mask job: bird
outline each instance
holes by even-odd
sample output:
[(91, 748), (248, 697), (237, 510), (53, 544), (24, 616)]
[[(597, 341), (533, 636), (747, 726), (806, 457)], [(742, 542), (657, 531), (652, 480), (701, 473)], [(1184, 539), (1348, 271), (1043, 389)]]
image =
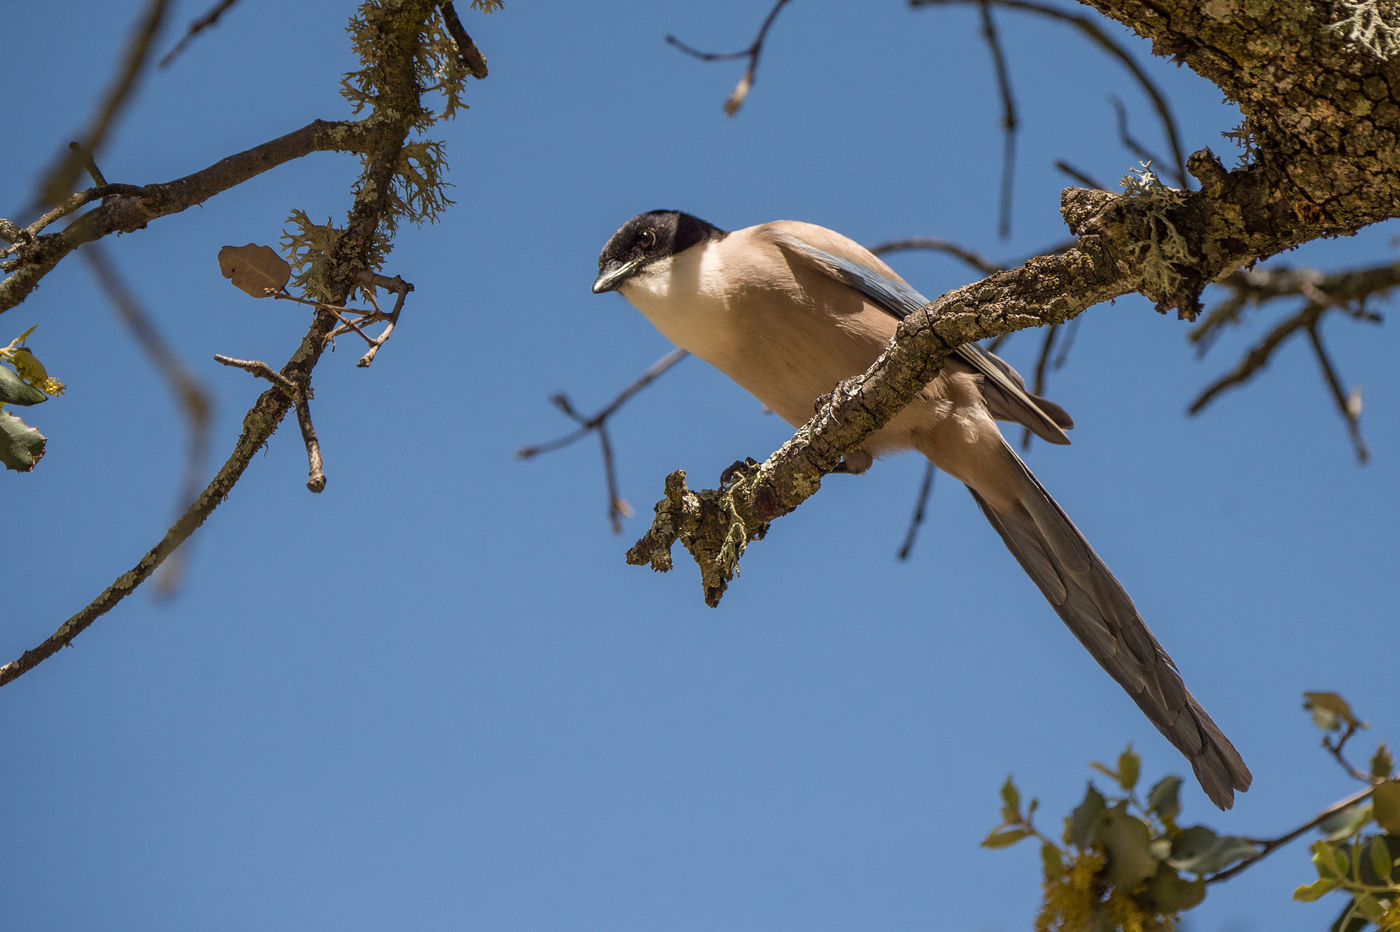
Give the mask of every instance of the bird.
[[(808, 422), (818, 401), (846, 379), (864, 372), (889, 344), (900, 320), (930, 302), (877, 256), (844, 235), (816, 224), (782, 219), (729, 232), (680, 210), (653, 210), (630, 218), (609, 238), (600, 255), (593, 293), (618, 292), (673, 343), (714, 366), (794, 427)], [(1073, 421), (1061, 406), (1028, 392), (1020, 375), (1003, 360), (975, 344), (965, 344), (950, 356), (944, 368), (910, 403), (842, 459), (842, 471), (862, 473), (881, 455), (913, 449), (963, 484), (1017, 561), (1082, 645), (1137, 704), (1151, 723), (1183, 754), (1209, 799), (1222, 810), (1233, 806), (1235, 792), (1248, 790), (1253, 776), (1237, 750), (1186, 687), (1172, 659), (1152, 633), (1119, 581), (1002, 435), (997, 420), (1020, 424), (1049, 443), (1068, 444)]]

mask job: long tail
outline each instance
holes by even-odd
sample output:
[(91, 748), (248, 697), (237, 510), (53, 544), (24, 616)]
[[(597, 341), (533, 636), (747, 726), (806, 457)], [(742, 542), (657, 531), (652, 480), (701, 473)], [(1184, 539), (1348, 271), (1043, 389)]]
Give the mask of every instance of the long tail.
[(1253, 777), (1235, 748), (1185, 686), (1171, 658), (1155, 638), (1123, 588), (1077, 528), (1010, 447), (1006, 451), (1017, 461), (1024, 479), (1013, 507), (1004, 513), (996, 511), (974, 490), (968, 489), (1007, 546), (1070, 629), (1106, 671), (1126, 690), (1153, 724), (1184, 754), (1208, 797), (1223, 810), (1233, 806), (1234, 790), (1248, 790)]

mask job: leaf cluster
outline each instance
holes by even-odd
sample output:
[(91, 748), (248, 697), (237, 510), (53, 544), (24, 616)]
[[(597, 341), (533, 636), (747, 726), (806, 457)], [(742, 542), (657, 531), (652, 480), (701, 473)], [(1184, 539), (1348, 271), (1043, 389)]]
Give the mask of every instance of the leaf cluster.
[[(1384, 743), (1379, 745), (1369, 762), (1368, 772), (1354, 775), (1374, 783), (1368, 798), (1318, 824), (1323, 836), (1310, 847), (1316, 879), (1297, 888), (1292, 898), (1309, 903), (1335, 891), (1348, 897), (1332, 927), (1333, 932), (1358, 932), (1372, 925), (1387, 932), (1400, 932), (1400, 780), (1396, 779), (1394, 757)], [(1344, 743), (1359, 729), (1367, 728), (1341, 696), (1328, 692), (1306, 692), (1304, 705), (1318, 727), (1328, 733), (1322, 745), (1340, 759)], [(1334, 741), (1331, 733), (1341, 733)]]
[(1168, 775), (1154, 784), (1143, 801), (1136, 794), (1141, 772), (1141, 759), (1130, 747), (1121, 753), (1114, 768), (1096, 762), (1092, 767), (1115, 782), (1116, 792), (1105, 795), (1091, 781), (1081, 802), (1064, 821), (1064, 829), (1058, 841), (1045, 835), (1031, 822), (1039, 802), (1033, 799), (1023, 813), (1019, 792), (1009, 776), (1001, 790), (1002, 822), (982, 843), (983, 848), (1005, 848), (1027, 838), (1039, 839), (1043, 877), (1043, 900), (1035, 925), (1038, 932), (1123, 929), (1132, 932), (1157, 932), (1174, 928), (1179, 914), (1200, 904), (1204, 900), (1207, 875), (1258, 854), (1258, 845), (1241, 838), (1219, 834), (1204, 825), (1179, 826), (1181, 777)]
[(6, 468), (17, 471), (31, 471), (45, 453), (46, 438), (36, 429), (3, 409), (6, 404), (29, 406), (45, 402), (50, 395), (63, 394), (65, 387), (62, 382), (48, 374), (44, 366), (24, 343), (38, 325), (34, 325), (0, 349), (0, 461)]

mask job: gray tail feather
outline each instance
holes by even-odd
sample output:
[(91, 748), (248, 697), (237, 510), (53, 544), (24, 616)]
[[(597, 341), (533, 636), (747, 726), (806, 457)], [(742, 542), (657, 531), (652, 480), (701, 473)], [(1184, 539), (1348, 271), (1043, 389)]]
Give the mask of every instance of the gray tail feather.
[(1056, 502), (1022, 462), (1025, 482), (1011, 513), (995, 512), (975, 490), (969, 489), (986, 517), (1065, 623), (1096, 660), (1124, 688), (1159, 731), (1184, 754), (1208, 797), (1222, 810), (1233, 806), (1234, 790), (1246, 791), (1253, 777), (1236, 749), (1186, 688), (1174, 664), (1140, 616), (1125, 590)]

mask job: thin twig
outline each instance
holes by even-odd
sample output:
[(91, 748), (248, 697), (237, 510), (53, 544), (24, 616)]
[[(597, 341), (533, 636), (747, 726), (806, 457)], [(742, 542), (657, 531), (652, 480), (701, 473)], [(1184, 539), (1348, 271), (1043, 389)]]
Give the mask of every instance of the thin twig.
[(1386, 295), (1400, 284), (1400, 263), (1388, 263), (1377, 266), (1331, 272), (1281, 265), (1235, 270), (1219, 283), (1227, 293), (1191, 331), (1188, 339), (1196, 346), (1198, 356), (1204, 356), (1225, 329), (1240, 322), (1245, 306), (1259, 306), (1279, 297), (1303, 296), (1314, 304), (1335, 308), (1361, 322), (1380, 323), (1383, 319), (1381, 315), (1366, 309), (1365, 300)]
[(1262, 839), (1243, 837), (1241, 840), (1260, 846), (1260, 852), (1239, 862), (1204, 879), (1207, 884), (1217, 883), (1239, 874), (1277, 849), (1287, 844), (1336, 815), (1359, 804), (1374, 792), (1375, 785), (1364, 788), (1323, 810), (1307, 822), (1281, 836), (1270, 839)]
[(517, 458), (528, 459), (569, 445), (591, 432), (597, 432), (600, 440), (608, 502), (608, 515), (614, 533), (621, 533), (621, 518), (631, 515), (631, 508), (619, 493), (611, 441), (606, 422), (624, 403), (689, 354), (683, 349), (677, 348), (668, 352), (621, 392), (606, 406), (592, 417), (585, 417), (576, 411), (567, 395), (559, 393), (551, 399), (560, 411), (580, 425), (577, 429), (558, 439), (544, 443), (520, 448), (516, 454)]
[(916, 505), (902, 545), (898, 553), (898, 559), (902, 561), (907, 560), (912, 551), (918, 532), (925, 520), (926, 514), (926, 507), (931, 495), (934, 479), (937, 469), (932, 463), (928, 461), (925, 465), (924, 473), (916, 499)]
[[(49, 659), (139, 587), (223, 502), (293, 405), (280, 387), (262, 392), (243, 418), (240, 437), (221, 468), (164, 536), (131, 567), (76, 613), (65, 620), (39, 644), (0, 668), (0, 686), (12, 681)], [(389, 217), (390, 201), (383, 196), (396, 173), (405, 139), (413, 132), (419, 90), (411, 67), (388, 67), (370, 119), (378, 126), (372, 139), (359, 136), (357, 124), (349, 124), (366, 156), (344, 232), (332, 249), (327, 264), (333, 302), (343, 303), (355, 287), (355, 271)], [(428, 9), (418, 0), (417, 16), (407, 15), (414, 4), (408, 1), (388, 12), (371, 7), (364, 10), (382, 34), (384, 49), (410, 55), (418, 47)], [(280, 373), (294, 383), (306, 382), (326, 349), (325, 337), (335, 319), (319, 313)], [(247, 152), (224, 161), (236, 163), (214, 182), (220, 191), (238, 182), (227, 175), (253, 176), (292, 156), (282, 151), (289, 141), (313, 144), (331, 124), (319, 123), (268, 145), (285, 158), (246, 165)], [(62, 256), (52, 257), (20, 287), (11, 285), (14, 274), (0, 288), (0, 307), (7, 307), (6, 299), (20, 300)], [(111, 226), (66, 245), (62, 254), (119, 228), (132, 217), (110, 219)], [(161, 203), (153, 216), (161, 216), (203, 201), (204, 197), (180, 204), (178, 197)], [(350, 143), (343, 137), (327, 148), (343, 149)], [(106, 204), (81, 219), (108, 209)]]
[(81, 159), (82, 168), (86, 170), (95, 185), (100, 186), (106, 185), (107, 181), (97, 165), (93, 153), (76, 141), (71, 141), (68, 148)]
[(1012, 193), (1014, 177), (1015, 147), (1018, 124), (1016, 106), (1012, 91), (1006, 59), (991, 11), (992, 0), (980, 0), (979, 7), (982, 25), (982, 34), (987, 43), (992, 58), (1002, 105), (1003, 147), (1003, 161), (998, 228), (998, 235), (1002, 240), (1010, 237)]
[(1217, 396), (1229, 388), (1243, 384), (1270, 361), (1276, 349), (1291, 336), (1303, 328), (1326, 309), (1309, 301), (1298, 313), (1275, 326), (1259, 343), (1245, 353), (1235, 368), (1206, 387), (1188, 406), (1188, 413), (1194, 415), (1201, 411)]
[(756, 79), (756, 70), (767, 35), (779, 11), (790, 0), (777, 0), (767, 15), (752, 44), (741, 51), (726, 53), (708, 53), (697, 50), (668, 33), (665, 41), (687, 54), (705, 62), (732, 60), (747, 58), (748, 64), (742, 77), (724, 104), (726, 114), (732, 117), (742, 106)]
[(323, 467), (323, 461), (318, 439), (314, 427), (305, 393), (299, 393), (294, 403), (299, 428), (302, 435), (308, 458), (308, 478), (305, 486), (313, 493), (319, 493), (324, 490), (326, 483)]
[(606, 406), (593, 416), (585, 418), (575, 412), (566, 395), (558, 394), (551, 399), (566, 415), (580, 424), (580, 428), (554, 440), (517, 449), (516, 458), (527, 459), (570, 445), (605, 422), (621, 405), (689, 354), (684, 349), (676, 348), (667, 353), (651, 366), (636, 380), (624, 389)]
[(88, 157), (100, 148), (121, 110), (129, 103), (138, 80), (150, 55), (169, 5), (169, 0), (150, 0), (133, 36), (128, 45), (120, 68), (87, 129), (82, 135), (80, 149), (71, 151), (60, 158), (39, 186), (40, 199), (43, 204), (54, 204), (65, 198), (72, 191)]
[[(1044, 395), (1046, 391), (1048, 369), (1051, 368), (1051, 359), (1060, 331), (1060, 325), (1052, 325), (1045, 328), (1033, 372), (1031, 393), (1035, 395)], [(1029, 428), (1023, 428), (1021, 442), (1022, 451), (1028, 450), (1034, 436)]]
[[(397, 275), (391, 279), (376, 273), (368, 276), (371, 284), (384, 288), (397, 295), (394, 307), (388, 314), (378, 315), (387, 322), (385, 329), (375, 338), (369, 340), (369, 348), (356, 364), (360, 368), (370, 367), (379, 350), (389, 338), (396, 325), (409, 293), (414, 290), (414, 286)], [(365, 293), (369, 299), (373, 304), (373, 294)]]
[(1053, 163), (1055, 168), (1084, 187), (1096, 190), (1109, 190), (1101, 182), (1062, 159), (1058, 159)]
[[(1123, 102), (1115, 95), (1110, 95), (1109, 100), (1115, 112), (1120, 142), (1143, 163), (1159, 165), (1163, 164), (1163, 160), (1131, 134), (1128, 127), (1128, 114)], [(1167, 168), (1168, 179), (1174, 183), (1176, 187), (1183, 188), (1187, 183), (1186, 177), (1173, 169)]]
[(260, 360), (243, 360), (216, 353), (213, 358), (216, 362), (229, 367), (243, 369), (256, 377), (264, 379), (278, 388), (289, 402), (295, 402), (303, 394), (295, 383)]
[(1349, 397), (1342, 385), (1339, 377), (1322, 341), (1317, 321), (1304, 327), (1315, 356), (1318, 361), (1340, 415), (1345, 423), (1358, 460), (1364, 464), (1369, 460), (1369, 449), (1359, 427), (1360, 405)]
[(1348, 775), (1361, 782), (1372, 785), (1376, 782), (1372, 776), (1361, 771), (1345, 758), (1344, 751), (1346, 745), (1359, 729), (1367, 726), (1351, 718), (1347, 723), (1347, 727), (1334, 743), (1329, 735), (1324, 735), (1321, 744), (1344, 770)]
[[(224, 159), (190, 175), (167, 182), (141, 186), (109, 185), (64, 199), (62, 207), (48, 213), (22, 231), (29, 238), (11, 249), (18, 257), (3, 264), (7, 275), (0, 283), (0, 313), (18, 305), (58, 263), (78, 247), (112, 233), (131, 232), (145, 227), (150, 221), (182, 211), (284, 163), (319, 150), (366, 154), (376, 138), (363, 120), (352, 122), (315, 121), (301, 128)], [(59, 232), (40, 234), (43, 226), (99, 197), (104, 203), (81, 215)]]
[[(141, 186), (122, 184), (104, 184), (69, 195), (63, 202), (47, 211), (27, 227), (15, 230), (27, 237), (25, 241), (31, 243), (45, 228), (89, 203), (115, 196), (139, 196), (143, 191)], [(5, 250), (5, 255), (19, 250), (18, 246)]]
[(606, 424), (599, 424), (597, 432), (599, 436), (609, 503), (608, 514), (611, 527), (614, 534), (620, 534), (622, 530), (622, 519), (629, 516), (632, 512), (629, 504), (620, 496), (616, 474), (612, 445)]
[(238, 0), (221, 0), (215, 6), (198, 19), (192, 22), (186, 33), (179, 41), (157, 64), (160, 69), (166, 69), (195, 37), (199, 33), (215, 24), (225, 11), (229, 9)]
[(1007, 267), (987, 259), (975, 252), (949, 240), (929, 237), (912, 237), (903, 239), (886, 241), (868, 247), (871, 252), (880, 255), (890, 252), (910, 250), (927, 250), (946, 253), (958, 259), (983, 274), (989, 274), (1002, 270)]
[(439, 4), (446, 29), (458, 48), (458, 59), (466, 73), (477, 79), (484, 79), (488, 73), (488, 66), (484, 56), (464, 28), (456, 11), (452, 0)]
[[(1111, 37), (1102, 27), (1099, 21), (1087, 16), (1072, 13), (1032, 0), (991, 0), (1002, 7), (1033, 13), (1066, 23), (1077, 29), (1097, 45), (1119, 60), (1147, 95), (1158, 115), (1175, 164), (1176, 176), (1186, 178), (1185, 158), (1176, 121), (1166, 97), (1123, 45)], [(987, 0), (910, 0), (911, 6), (951, 5), (955, 3), (982, 2)]]
[[(182, 480), (174, 511), (178, 514), (197, 498), (208, 459), (212, 406), (210, 396), (179, 359), (121, 276), (100, 243), (93, 243), (81, 252), (116, 312), (154, 367), (167, 383), (186, 422), (189, 435)], [(157, 588), (167, 592), (175, 588), (181, 570), (178, 558), (167, 563)]]
[(307, 452), (309, 476), (306, 485), (311, 492), (318, 493), (324, 490), (326, 483), (323, 467), (323, 459), (309, 409), (308, 392), (281, 373), (259, 360), (243, 360), (216, 354), (215, 361), (227, 366), (242, 369), (273, 384), (293, 404), (299, 426)]

